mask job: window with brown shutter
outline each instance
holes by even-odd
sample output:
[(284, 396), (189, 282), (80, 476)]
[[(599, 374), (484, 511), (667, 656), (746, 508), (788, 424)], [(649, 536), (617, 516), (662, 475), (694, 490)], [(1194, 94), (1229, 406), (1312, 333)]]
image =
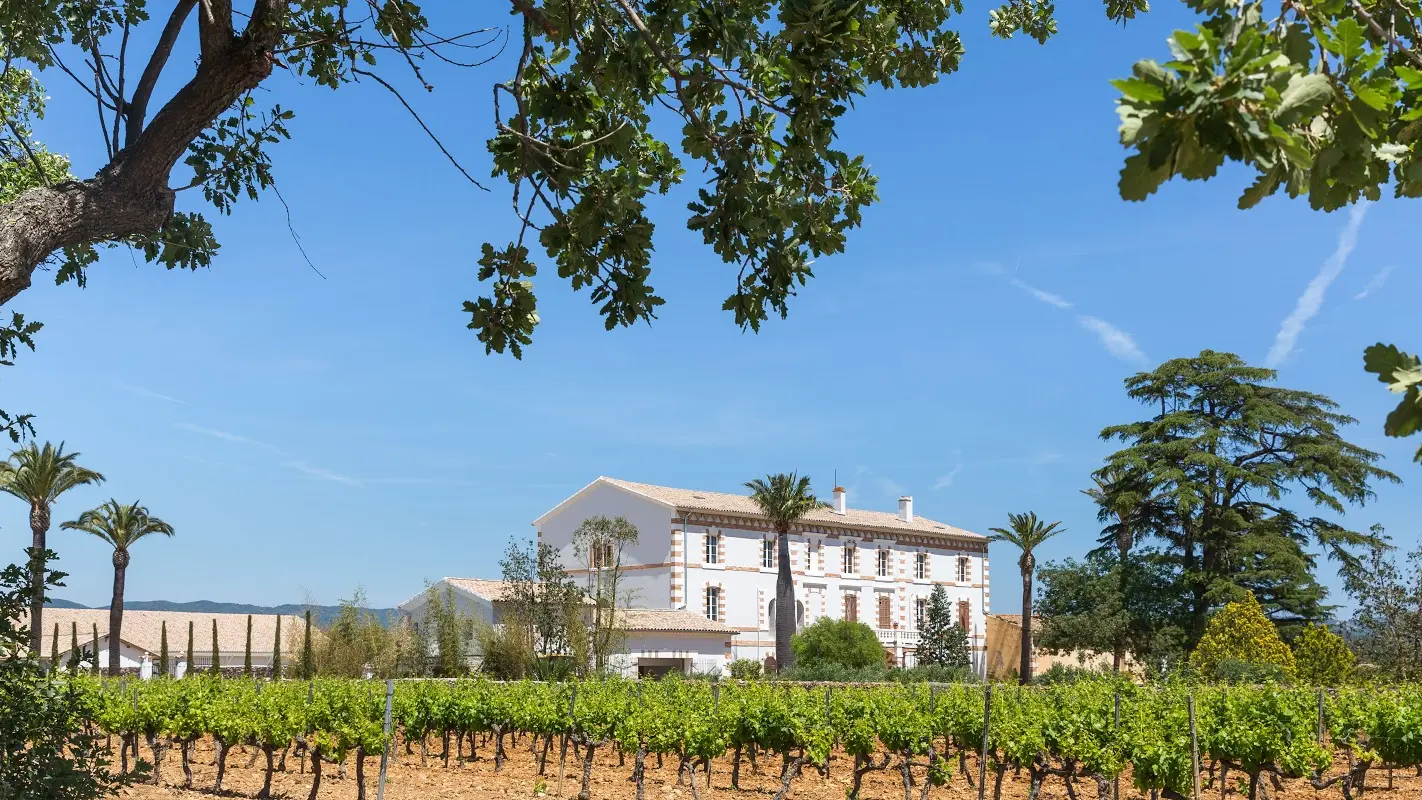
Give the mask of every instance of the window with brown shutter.
[(960, 600), (958, 603), (958, 621), (959, 625), (965, 632), (969, 630), (970, 616), (970, 603), (966, 600)]
[(858, 621), (857, 610), (857, 596), (852, 594), (847, 594), (844, 598), (844, 619), (851, 622)]
[(889, 629), (892, 627), (891, 606), (891, 598), (885, 594), (881, 594), (878, 598), (878, 627), (882, 629)]

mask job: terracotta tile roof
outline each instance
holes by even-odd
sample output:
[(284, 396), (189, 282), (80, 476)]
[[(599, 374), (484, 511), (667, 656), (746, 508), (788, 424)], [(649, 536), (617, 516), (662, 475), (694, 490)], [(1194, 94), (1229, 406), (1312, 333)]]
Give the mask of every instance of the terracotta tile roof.
[[(206, 654), (212, 650), (212, 621), (217, 620), (219, 653), (239, 653), (245, 651), (247, 614), (237, 614), (152, 611), (124, 611), (121, 639), (136, 648), (154, 655), (160, 653), (162, 623), (167, 622), (169, 653), (176, 655), (185, 652), (187, 645), (187, 628), (190, 620), (194, 627), (194, 650)], [(93, 626), (97, 625), (99, 637), (107, 637), (110, 612), (106, 609), (75, 609), (45, 608), (40, 655), (47, 657), (50, 653), (55, 623), (59, 625), (59, 651), (67, 655), (71, 642), (71, 623), (77, 623), (80, 647), (92, 643)], [(275, 636), (277, 615), (252, 615), (252, 648), (254, 654), (270, 654)], [(289, 649), (298, 639), (305, 624), (301, 617), (285, 615), (282, 619), (282, 638)]]
[[(984, 536), (921, 516), (915, 515), (913, 522), (905, 522), (896, 513), (847, 508), (845, 514), (839, 514), (828, 508), (819, 508), (805, 516), (806, 521), (827, 526), (925, 534), (980, 540), (986, 540)], [(603, 477), (598, 480), (688, 511), (703, 511), (761, 518), (760, 510), (749, 496), (745, 495), (673, 488)]]
[(507, 599), (509, 592), (509, 586), (505, 581), (492, 579), (445, 577), (442, 581), (489, 601), (501, 601)]
[(618, 616), (622, 629), (630, 631), (665, 632), (733, 633), (733, 629), (726, 624), (708, 619), (701, 615), (686, 610), (629, 608), (620, 610)]

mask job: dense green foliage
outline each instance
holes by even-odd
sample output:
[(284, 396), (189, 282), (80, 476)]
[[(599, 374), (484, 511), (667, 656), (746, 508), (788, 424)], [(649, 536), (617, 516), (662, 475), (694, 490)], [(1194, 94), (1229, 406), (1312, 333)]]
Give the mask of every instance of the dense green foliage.
[[(73, 678), (65, 678), (61, 672), (42, 669), (37, 652), (29, 649), (29, 631), (18, 623), (30, 606), (31, 570), (12, 565), (0, 571), (0, 710), (0, 798), (45, 798), (49, 800), (88, 800), (112, 795), (120, 783), (108, 775), (107, 760), (98, 750), (99, 741), (89, 726), (92, 695), (74, 690)], [(47, 572), (41, 591), (62, 585), (63, 572)], [(30, 565), (44, 565), (54, 557), (53, 551), (30, 552)]]
[(1216, 668), (1223, 662), (1235, 662), (1276, 668), (1285, 676), (1294, 676), (1296, 668), (1292, 652), (1282, 640), (1274, 623), (1266, 617), (1262, 608), (1252, 594), (1247, 594), (1244, 598), (1227, 604), (1210, 618), (1204, 633), (1190, 655), (1189, 664), (1197, 674), (1210, 679), (1216, 678)]
[(1082, 560), (1070, 559), (1047, 563), (1037, 571), (1042, 591), (1034, 606), (1044, 620), (1037, 647), (1050, 652), (1061, 653), (1079, 651), (1120, 653), (1122, 669), (1131, 661), (1153, 673), (1167, 670), (1184, 655), (1184, 630), (1177, 616), (1181, 599), (1173, 594), (1176, 573), (1171, 560), (1152, 549), (1136, 549), (1123, 569), (1114, 548), (1099, 548)]
[[(1408, 437), (1422, 430), (1422, 359), (1415, 355), (1401, 351), (1396, 346), (1379, 343), (1366, 348), (1364, 356), (1365, 370), (1377, 376), (1379, 381), (1387, 385), (1391, 392), (1402, 395), (1398, 404), (1385, 420), (1384, 431), (1386, 435), (1394, 437)], [(1422, 445), (1413, 458), (1422, 463)]]
[(1356, 659), (1341, 637), (1323, 625), (1308, 625), (1292, 643), (1292, 652), (1298, 678), (1306, 683), (1325, 686), (1335, 686), (1345, 683), (1351, 675)]
[(1106, 468), (1120, 474), (1142, 476), (1169, 512), (1146, 525), (1149, 538), (1173, 564), (1172, 596), (1181, 600), (1176, 616), (1184, 623), (1187, 645), (1199, 640), (1210, 614), (1224, 604), (1252, 592), (1271, 619), (1285, 626), (1320, 620), (1323, 616), (1325, 591), (1315, 577), (1317, 558), (1311, 545), (1345, 566), (1356, 562), (1358, 551), (1375, 543), (1371, 534), (1350, 530), (1331, 518), (1305, 515), (1284, 499), (1293, 493), (1334, 517), (1372, 498), (1374, 484), (1398, 479), (1377, 465), (1380, 455), (1345, 441), (1340, 430), (1355, 420), (1338, 412), (1335, 403), (1322, 395), (1276, 386), (1274, 370), (1251, 367), (1235, 355), (1204, 350), (1197, 356), (1170, 360), (1153, 370), (1127, 378), (1126, 389), (1151, 415), (1144, 420), (1105, 428), (1102, 437), (1125, 445), (1107, 459)]
[(1349, 646), (1359, 656), (1360, 668), (1381, 677), (1399, 680), (1415, 680), (1422, 675), (1422, 543), (1403, 560), (1397, 558), (1385, 532), (1380, 526), (1374, 526), (1373, 533), (1378, 542), (1362, 559), (1344, 569), (1345, 589), (1353, 601), (1354, 613), (1344, 630)]
[(915, 656), (919, 664), (966, 670), (970, 665), (970, 655), (967, 634), (954, 618), (953, 607), (942, 584), (935, 585), (928, 599), (925, 619), (919, 630), (919, 638)]
[[(584, 760), (606, 746), (627, 753), (632, 780), (640, 783), (642, 758), (667, 755), (689, 762), (754, 749), (774, 757), (788, 788), (804, 766), (821, 765), (835, 748), (855, 758), (856, 768), (871, 761), (904, 770), (916, 781), (945, 779), (958, 754), (975, 754), (983, 741), (985, 687), (972, 685), (805, 686), (764, 680), (720, 685), (674, 679), (652, 682), (602, 680), (562, 683), (463, 681), (398, 682), (392, 720), (408, 739), (487, 734), (497, 769), (524, 748), (513, 748), (509, 735), (570, 736)], [(1333, 753), (1318, 737), (1320, 695), (1310, 688), (1267, 687), (1139, 686), (1126, 681), (1082, 679), (1045, 686), (994, 686), (988, 744), (992, 768), (1021, 769), (1038, 782), (1061, 778), (1110, 781), (1132, 764), (1137, 790), (1182, 797), (1190, 794), (1190, 743), (1186, 698), (1194, 696), (1201, 759), (1229, 763), (1231, 772), (1254, 783), (1267, 774), (1308, 778), (1330, 768)], [(82, 679), (75, 684), (91, 699), (104, 729), (122, 736), (150, 728), (181, 739), (199, 730), (241, 741), (250, 737), (279, 750), (309, 730), (326, 759), (337, 760), (360, 747), (372, 754), (382, 745), (383, 686), (377, 682), (330, 680), (269, 684), (201, 677), (183, 681), (153, 681), (127, 687)], [(1377, 757), (1402, 768), (1422, 763), (1422, 688), (1411, 684), (1388, 692), (1342, 689), (1323, 696), (1323, 724), (1333, 743), (1364, 768)]]
[(853, 669), (871, 667), (882, 667), (885, 662), (885, 651), (873, 629), (861, 622), (827, 617), (822, 617), (794, 635), (790, 643), (795, 655), (795, 664), (808, 670), (830, 665)]

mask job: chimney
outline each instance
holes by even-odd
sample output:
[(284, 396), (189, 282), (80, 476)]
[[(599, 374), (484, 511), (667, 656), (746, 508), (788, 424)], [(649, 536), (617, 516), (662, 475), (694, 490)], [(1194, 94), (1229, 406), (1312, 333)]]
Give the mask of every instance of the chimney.
[(833, 493), (833, 512), (840, 515), (846, 514), (846, 490), (840, 486), (835, 486)]
[(914, 519), (913, 508), (913, 501), (911, 496), (901, 496), (899, 499), (899, 510), (898, 515), (901, 521), (908, 523), (912, 523)]

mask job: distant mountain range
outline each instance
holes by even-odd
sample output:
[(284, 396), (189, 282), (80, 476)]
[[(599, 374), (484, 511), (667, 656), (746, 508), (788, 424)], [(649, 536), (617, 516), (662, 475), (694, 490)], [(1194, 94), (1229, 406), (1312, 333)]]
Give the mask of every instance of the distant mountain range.
[[(261, 606), (247, 604), (209, 601), (175, 602), (161, 601), (125, 601), (124, 610), (147, 611), (165, 611), (203, 613), (276, 614), (302, 616), (308, 608), (313, 612), (313, 623), (322, 627), (329, 625), (340, 614), (340, 606), (310, 606), (299, 604), (287, 604), (275, 606)], [(399, 619), (402, 612), (394, 608), (365, 609), (372, 613), (386, 626)], [(56, 608), (83, 609), (91, 607), (58, 598), (49, 601), (46, 606)]]

